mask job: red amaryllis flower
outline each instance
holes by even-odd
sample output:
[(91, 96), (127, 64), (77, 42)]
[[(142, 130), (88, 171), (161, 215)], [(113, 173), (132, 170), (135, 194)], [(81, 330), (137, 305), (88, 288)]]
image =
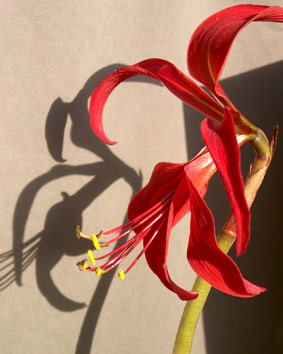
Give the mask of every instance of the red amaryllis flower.
[[(105, 142), (109, 144), (116, 143), (108, 139), (104, 132), (102, 122), (102, 116), (105, 103), (109, 95), (116, 86), (124, 80), (135, 75), (145, 75), (153, 78), (163, 83), (170, 91), (184, 102), (198, 110), (214, 120), (223, 121), (223, 105), (230, 107), (237, 133), (250, 134), (250, 139), (256, 132), (257, 128), (243, 116), (231, 102), (222, 89), (219, 83), (219, 79), (233, 41), (237, 34), (248, 24), (253, 21), (272, 21), (283, 22), (283, 8), (275, 6), (271, 7), (248, 5), (239, 5), (221, 11), (208, 18), (199, 26), (193, 35), (189, 45), (188, 54), (188, 65), (191, 75), (208, 87), (216, 100), (209, 95), (192, 80), (181, 72), (170, 62), (160, 59), (149, 59), (131, 66), (122, 67), (106, 77), (98, 86), (91, 97), (90, 106), (90, 124), (95, 133)], [(236, 247), (236, 254), (244, 253), (249, 240), (249, 222), (245, 222), (245, 227), (238, 222), (237, 227), (238, 240)], [(237, 185), (241, 185), (239, 178), (234, 178), (234, 170), (240, 169), (233, 160), (225, 166), (230, 170), (223, 171), (221, 176), (230, 175), (224, 182), (226, 188), (228, 182), (237, 191), (236, 196), (239, 192)], [(216, 153), (214, 158), (218, 169), (221, 168), (222, 163)], [(229, 141), (223, 140), (226, 149), (232, 149)], [(247, 215), (249, 213), (246, 203), (241, 206)], [(230, 201), (233, 207), (233, 198), (230, 194)], [(209, 137), (204, 140), (207, 146)]]
[[(78, 237), (93, 239), (96, 249), (108, 245), (135, 232), (124, 244), (101, 257), (95, 259), (99, 261), (105, 258), (110, 258), (107, 262), (98, 267), (91, 267), (86, 264), (87, 259), (78, 263), (79, 269), (93, 271), (100, 275), (116, 267), (143, 241), (143, 249), (125, 271), (119, 270), (119, 274), (122, 279), (144, 253), (150, 267), (166, 287), (177, 294), (183, 300), (190, 300), (196, 298), (198, 294), (184, 289), (175, 284), (168, 273), (167, 264), (167, 258), (171, 229), (186, 213), (191, 212), (191, 226), (187, 254), (187, 258), (195, 272), (217, 289), (235, 296), (248, 297), (256, 295), (264, 291), (264, 289), (253, 284), (243, 278), (238, 268), (231, 258), (222, 252), (217, 245), (212, 215), (203, 199), (210, 179), (215, 172), (217, 167), (213, 161), (217, 155), (224, 165), (219, 169), (226, 184), (229, 199), (233, 198), (234, 209), (242, 216), (234, 212), (236, 223), (250, 216), (241, 206), (246, 199), (243, 199), (242, 184), (239, 184), (239, 196), (229, 181), (231, 177), (225, 172), (227, 163), (232, 160), (239, 164), (239, 151), (237, 145), (241, 145), (248, 140), (248, 136), (242, 135), (236, 139), (233, 121), (230, 109), (226, 108), (224, 112), (224, 120), (220, 126), (214, 126), (209, 120), (203, 120), (201, 128), (203, 137), (208, 140), (207, 148), (203, 149), (195, 158), (185, 164), (160, 163), (156, 166), (149, 182), (132, 200), (128, 209), (128, 216), (129, 222), (112, 230), (98, 234), (105, 241), (98, 243), (96, 236), (85, 236), (78, 231)], [(239, 170), (234, 170), (235, 178), (242, 179)], [(223, 140), (229, 141), (231, 149), (226, 150)], [(95, 264), (93, 254), (89, 251), (90, 260)]]
[[(218, 289), (229, 294), (245, 297), (257, 295), (265, 289), (252, 284), (243, 278), (239, 270), (232, 260), (219, 249), (216, 242), (213, 218), (203, 199), (209, 179), (217, 168), (223, 181), (234, 215), (237, 233), (236, 254), (244, 253), (249, 239), (249, 227), (250, 213), (245, 199), (240, 167), (240, 158), (236, 134), (244, 134), (243, 141), (247, 141), (256, 134), (257, 128), (242, 115), (226, 96), (219, 83), (219, 79), (232, 43), (239, 31), (252, 21), (274, 21), (283, 22), (283, 8), (262, 6), (240, 5), (221, 11), (204, 21), (198, 28), (191, 39), (188, 52), (188, 67), (192, 76), (204, 84), (211, 92), (215, 99), (209, 95), (193, 81), (169, 62), (161, 59), (149, 59), (131, 66), (122, 67), (105, 78), (98, 86), (91, 97), (90, 108), (90, 123), (95, 133), (108, 144), (116, 143), (107, 138), (103, 130), (102, 119), (103, 108), (110, 93), (123, 80), (136, 75), (145, 75), (160, 81), (176, 96), (189, 105), (200, 111), (213, 120), (204, 119), (201, 127), (203, 139), (207, 148), (189, 162), (184, 164), (175, 164), (161, 163), (156, 166), (150, 181), (134, 198), (130, 204), (128, 212), (129, 223), (105, 233), (102, 237), (113, 237), (106, 245), (134, 231), (135, 235), (117, 249), (99, 259), (111, 256), (109, 261), (99, 267), (88, 267), (85, 260), (79, 263), (80, 268), (96, 271), (98, 275), (115, 267), (143, 240), (143, 250), (125, 272), (119, 271), (122, 278), (144, 252), (150, 267), (168, 289), (173, 291), (183, 300), (194, 299), (198, 294), (181, 289), (170, 278), (167, 268), (167, 253), (171, 229), (187, 212), (191, 211), (191, 228), (187, 254), (189, 262), (198, 275)], [(91, 252), (89, 257), (94, 262)], [(82, 235), (78, 230), (78, 237)]]

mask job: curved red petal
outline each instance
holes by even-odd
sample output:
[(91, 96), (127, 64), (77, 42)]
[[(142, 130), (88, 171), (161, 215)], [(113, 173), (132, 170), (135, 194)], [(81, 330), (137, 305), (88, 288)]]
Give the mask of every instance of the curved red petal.
[(253, 21), (283, 22), (283, 8), (277, 6), (267, 7), (269, 6), (246, 5), (238, 5), (223, 10), (207, 18), (195, 31), (190, 41), (188, 49), (187, 60), (188, 68), (191, 75), (196, 79), (204, 84), (224, 105), (233, 106), (228, 97), (227, 97), (219, 83), (220, 76), (223, 70), (229, 52), (234, 39), (241, 30)]
[[(128, 216), (129, 220), (132, 220), (143, 213), (149, 208), (170, 194), (175, 193), (178, 186), (181, 181), (184, 174), (188, 174), (194, 182), (198, 189), (204, 195), (206, 191), (206, 185), (209, 180), (216, 171), (216, 167), (211, 157), (210, 153), (206, 150), (202, 150), (197, 156), (188, 162), (184, 163), (169, 163), (165, 162), (159, 163), (155, 166), (148, 184), (139, 191), (134, 197), (130, 203), (128, 210)], [(182, 218), (181, 213), (178, 218), (175, 214), (174, 225)]]
[[(167, 259), (170, 236), (171, 236), (171, 231), (176, 212), (180, 212), (180, 208), (188, 209), (186, 204), (180, 203), (180, 201), (183, 201), (184, 195), (187, 191), (184, 191), (184, 185), (182, 182), (179, 189), (179, 186), (172, 201), (170, 208), (167, 218), (163, 222), (158, 231), (158, 234), (155, 238), (152, 243), (148, 248), (145, 253), (146, 259), (150, 268), (159, 278), (164, 285), (170, 290), (177, 294), (181, 300), (190, 300), (194, 299), (198, 296), (197, 292), (188, 291), (180, 287), (173, 282), (169, 274), (167, 266)], [(153, 228), (145, 239), (143, 244), (147, 244), (146, 243), (155, 230), (155, 228)], [(182, 179), (185, 180), (185, 177)]]
[(199, 191), (202, 191), (204, 187), (208, 182), (212, 176), (216, 171), (216, 167), (211, 156), (211, 155), (207, 148), (197, 155), (197, 156), (184, 166), (185, 171), (186, 175), (188, 175), (193, 182), (196, 187)]
[[(168, 272), (167, 263), (167, 257), (171, 230), (177, 211), (183, 214), (188, 211), (188, 196), (183, 200), (186, 194), (181, 181), (184, 180), (184, 164), (160, 163), (155, 167), (149, 182), (133, 199), (130, 204), (128, 210), (128, 217), (130, 221), (142, 213), (152, 205), (160, 200), (170, 193), (179, 190), (175, 194), (166, 211), (164, 217), (148, 230), (148, 232), (143, 241), (145, 246), (158, 229), (158, 233), (150, 245), (145, 252), (145, 256), (149, 266), (167, 288), (175, 293), (183, 300), (191, 300), (197, 297), (198, 293), (188, 291), (176, 285), (172, 280)], [(142, 231), (137, 228), (135, 232)]]
[[(177, 294), (183, 300), (189, 300), (196, 297), (198, 293), (190, 292), (177, 286), (172, 280), (168, 272), (167, 263), (167, 257), (170, 237), (172, 228), (184, 215), (190, 211), (190, 197), (186, 175), (187, 173), (194, 180), (199, 191), (203, 196), (206, 192), (208, 181), (215, 172), (216, 168), (208, 151), (203, 150), (192, 160), (185, 164), (159, 163), (155, 168), (148, 184), (137, 194), (129, 205), (128, 214), (129, 220), (133, 219), (148, 208), (156, 203), (161, 201), (166, 195), (171, 194), (172, 198), (167, 210), (164, 211), (164, 215), (160, 221), (150, 229), (144, 239), (144, 247), (158, 229), (158, 233), (155, 238), (145, 252), (147, 261), (151, 269), (159, 278), (166, 287)], [(136, 232), (143, 231), (136, 228)]]
[(259, 294), (265, 291), (265, 289), (254, 284), (243, 278), (239, 269), (232, 259), (220, 250), (217, 244), (214, 229), (214, 221), (211, 212), (193, 184), (187, 176), (190, 190), (191, 210), (191, 227), (187, 255), (188, 260), (191, 266), (198, 275), (214, 287), (219, 290), (228, 294), (241, 297), (251, 297)]
[(224, 108), (224, 121), (219, 125), (206, 118), (203, 121), (201, 125), (201, 131), (203, 139), (213, 159), (224, 184), (235, 219), (236, 225), (237, 235), (236, 254), (238, 255), (245, 252), (249, 240), (250, 212), (245, 197), (242, 177), (240, 169), (240, 154), (237, 141), (233, 123), (233, 119), (229, 108)]
[(105, 135), (102, 122), (102, 118), (104, 106), (109, 95), (118, 84), (127, 79), (133, 76), (140, 75), (144, 75), (156, 79), (162, 83), (176, 96), (189, 105), (203, 113), (217, 120), (221, 120), (223, 116), (222, 108), (202, 89), (192, 80), (177, 69), (174, 65), (167, 61), (160, 59), (149, 59), (131, 66), (125, 66), (115, 71), (102, 80), (93, 93), (90, 102), (90, 123), (93, 130), (100, 139), (109, 144), (115, 144), (115, 142), (108, 139)]
[(156, 203), (160, 201), (171, 193), (176, 189), (181, 178), (184, 173), (184, 164), (172, 163), (167, 163), (163, 162), (157, 164), (154, 169), (152, 173), (151, 177), (147, 185), (140, 190), (134, 197), (130, 203), (128, 209), (128, 219), (132, 220), (143, 213), (152, 206)]

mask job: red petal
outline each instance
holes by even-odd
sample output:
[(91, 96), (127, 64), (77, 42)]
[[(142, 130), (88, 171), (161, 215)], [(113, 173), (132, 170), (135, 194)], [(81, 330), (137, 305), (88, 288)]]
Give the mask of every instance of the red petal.
[(214, 229), (214, 221), (211, 213), (206, 204), (188, 177), (188, 182), (190, 190), (191, 210), (191, 229), (187, 253), (188, 260), (191, 266), (198, 275), (214, 287), (221, 291), (231, 295), (242, 297), (251, 297), (259, 294), (265, 291), (265, 289), (257, 286), (243, 278), (237, 265), (233, 262), (231, 258), (222, 252), (217, 245)]
[(232, 44), (238, 33), (246, 26), (253, 21), (260, 21), (283, 22), (283, 8), (276, 6), (271, 7), (250, 5), (239, 5), (222, 10), (208, 18), (197, 28), (192, 37), (188, 49), (188, 68), (191, 75), (210, 89), (211, 92), (225, 105), (232, 106), (231, 102), (225, 94), (219, 83), (220, 76), (223, 70), (229, 52)]
[(161, 59), (149, 59), (131, 66), (125, 66), (115, 71), (106, 77), (98, 86), (93, 93), (90, 102), (90, 123), (93, 130), (100, 139), (109, 144), (114, 144), (115, 142), (108, 139), (104, 132), (102, 122), (102, 116), (105, 103), (112, 90), (120, 83), (126, 79), (138, 75), (143, 75), (151, 77), (161, 82), (176, 96), (189, 105), (203, 113), (217, 120), (221, 120), (223, 116), (222, 108), (202, 89), (198, 85), (169, 62)]
[(128, 209), (128, 219), (131, 220), (142, 214), (148, 209), (156, 203), (160, 201), (171, 193), (176, 189), (181, 179), (184, 174), (184, 164), (172, 163), (158, 163), (153, 170), (152, 175), (147, 185), (140, 190), (134, 197), (130, 203)]
[[(145, 246), (157, 229), (158, 231), (157, 235), (145, 252), (146, 259), (151, 270), (156, 274), (164, 285), (170, 290), (174, 292), (183, 300), (190, 300), (195, 298), (199, 295), (195, 292), (191, 292), (181, 288), (174, 283), (170, 277), (167, 267), (167, 257), (171, 230), (177, 211), (183, 214), (188, 211), (188, 195), (183, 187), (182, 182), (185, 178), (184, 169), (184, 164), (159, 163), (154, 169), (150, 181), (134, 198), (131, 202), (128, 209), (128, 217), (130, 221), (143, 212), (156, 202), (159, 201), (167, 195), (177, 190), (170, 205), (161, 220), (150, 229), (144, 239)], [(142, 230), (136, 229), (136, 233)]]
[(216, 171), (216, 167), (209, 152), (206, 147), (206, 149), (201, 152), (184, 167), (186, 175), (188, 175), (198, 190), (198, 191), (202, 191), (205, 186)]
[[(184, 174), (188, 174), (195, 184), (203, 196), (206, 191), (206, 186), (209, 180), (216, 171), (216, 167), (208, 151), (203, 150), (193, 159), (186, 163), (165, 163), (167, 162), (158, 163), (155, 167), (149, 182), (144, 188), (135, 195), (130, 204), (128, 210), (128, 217), (130, 221), (142, 214), (156, 203), (160, 202), (165, 197), (175, 192)], [(183, 215), (179, 214), (174, 217), (174, 225), (181, 219)]]
[[(185, 184), (181, 183), (181, 187), (177, 189), (173, 200), (171, 204), (169, 212), (167, 218), (163, 222), (158, 232), (158, 234), (150, 246), (145, 253), (148, 264), (153, 272), (157, 275), (163, 284), (170, 290), (174, 292), (178, 295), (181, 300), (190, 300), (194, 299), (198, 296), (198, 292), (191, 292), (184, 289), (175, 284), (172, 280), (168, 272), (167, 263), (167, 259), (169, 243), (173, 221), (175, 217), (176, 211), (180, 212), (180, 207), (187, 209), (187, 205), (182, 203), (185, 194), (188, 193), (188, 188), (186, 187), (187, 191), (184, 190), (184, 185)], [(150, 235), (148, 235), (144, 242), (146, 245), (147, 238), (148, 240), (154, 231), (155, 230), (151, 230)], [(181, 180), (184, 181), (185, 177)]]
[[(187, 180), (185, 176), (188, 173), (195, 182), (198, 189), (203, 196), (205, 194), (208, 181), (215, 172), (216, 168), (208, 151), (203, 151), (192, 160), (185, 164), (181, 164), (159, 163), (155, 168), (148, 184), (137, 194), (129, 205), (128, 216), (130, 221), (155, 203), (159, 202), (163, 198), (170, 193), (175, 193), (170, 204), (170, 208), (159, 223), (151, 228), (144, 240), (145, 246), (158, 227), (158, 234), (150, 246), (145, 252), (147, 261), (151, 269), (159, 278), (166, 287), (177, 294), (183, 300), (189, 300), (196, 297), (197, 293), (188, 291), (177, 286), (170, 277), (167, 267), (167, 258), (171, 229), (184, 215), (190, 211), (190, 198)], [(137, 228), (136, 232), (142, 231)]]
[(224, 184), (235, 219), (236, 223), (237, 235), (236, 254), (244, 253), (246, 249), (249, 239), (250, 213), (244, 193), (244, 188), (240, 168), (240, 155), (233, 123), (233, 119), (229, 108), (224, 108), (224, 119), (220, 126), (206, 118), (202, 121), (201, 130), (203, 139), (212, 157)]

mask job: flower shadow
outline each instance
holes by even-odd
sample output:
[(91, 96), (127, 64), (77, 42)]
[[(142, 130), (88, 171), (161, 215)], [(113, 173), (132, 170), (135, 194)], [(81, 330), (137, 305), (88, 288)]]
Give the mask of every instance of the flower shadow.
[[(141, 187), (142, 181), (142, 175), (129, 166), (111, 151), (108, 146), (99, 140), (92, 132), (89, 125), (88, 100), (94, 89), (105, 76), (122, 65), (114, 64), (106, 67), (93, 74), (71, 102), (63, 102), (62, 98), (57, 98), (51, 105), (46, 121), (45, 133), (47, 146), (50, 154), (57, 163), (50, 170), (37, 177), (24, 187), (18, 198), (14, 211), (13, 224), (13, 249), (0, 255), (0, 260), (2, 264), (0, 280), (0, 290), (4, 290), (15, 281), (18, 286), (24, 285), (22, 279), (24, 270), (35, 260), (36, 278), (38, 287), (41, 293), (52, 306), (61, 311), (72, 311), (83, 308), (86, 304), (70, 299), (65, 296), (54, 282), (51, 275), (51, 271), (61, 259), (63, 255), (76, 255), (85, 254), (88, 244), (84, 242), (77, 242), (76, 238), (69, 235), (75, 235), (75, 227), (83, 223), (83, 212), (93, 201), (119, 179), (123, 179), (131, 187), (133, 196)], [(74, 193), (70, 195), (64, 191), (61, 192), (62, 199), (51, 207), (45, 217), (44, 229), (36, 235), (31, 236), (28, 240), (24, 240), (26, 228), (35, 199), (43, 187), (58, 179), (76, 175), (80, 175), (93, 177)], [(99, 279), (82, 325), (75, 353), (90, 353), (92, 343), (98, 319), (113, 277), (114, 273), (110, 272)], [(85, 149), (93, 153), (95, 158), (99, 157), (102, 161), (75, 166), (66, 164), (62, 154), (66, 123), (69, 118), (71, 122), (71, 141), (77, 147)], [(157, 84), (153, 80), (142, 77), (138, 77), (127, 80)]]

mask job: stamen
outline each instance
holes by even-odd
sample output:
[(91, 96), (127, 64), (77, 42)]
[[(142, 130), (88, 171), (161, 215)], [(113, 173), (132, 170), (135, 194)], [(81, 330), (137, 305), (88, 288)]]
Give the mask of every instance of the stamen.
[[(119, 264), (136, 248), (143, 239), (145, 235), (145, 230), (142, 231), (142, 232), (136, 235), (131, 239), (127, 241), (124, 245), (120, 246), (119, 249), (124, 248), (115, 257), (111, 258), (108, 262), (101, 266), (102, 270), (103, 268), (103, 273), (105, 273), (111, 270), (117, 266)], [(147, 248), (159, 230), (160, 226), (156, 232), (155, 232), (153, 237), (152, 237), (148, 243), (148, 245), (145, 249)], [(112, 252), (112, 253), (116, 253), (118, 249)], [(104, 257), (99, 257), (102, 258)]]
[(96, 270), (96, 275), (98, 276), (100, 276), (105, 272), (103, 271), (102, 270), (99, 266)]
[(95, 259), (91, 250), (88, 250), (87, 253), (91, 263), (93, 264), (91, 265), (95, 265), (96, 263)]
[(152, 220), (140, 233), (134, 236), (122, 245), (121, 246), (106, 254), (102, 256), (97, 258), (97, 260), (101, 260), (102, 259), (113, 255), (118, 252), (120, 252), (118, 254), (103, 265), (103, 267), (104, 271), (106, 267), (111, 266), (106, 270), (108, 271), (110, 267), (111, 269), (118, 265), (140, 242), (143, 238), (146, 231), (163, 216), (163, 213), (160, 213), (157, 217)]
[(142, 250), (130, 265), (126, 270), (124, 273), (125, 274), (129, 272), (129, 271), (137, 262), (145, 252), (149, 246), (150, 245), (157, 234), (159, 230), (162, 225), (160, 225), (160, 226), (154, 233)]
[[(112, 256), (121, 250), (122, 250), (126, 248), (131, 244), (134, 243), (135, 240), (137, 236), (136, 234), (134, 237), (128, 240), (123, 244), (117, 248), (116, 248), (112, 251), (100, 257), (97, 257), (96, 260), (99, 260)], [(118, 255), (116, 255), (115, 258), (112, 258), (113, 261)], [(125, 251), (123, 251), (118, 254), (121, 254)]]
[(124, 280), (125, 278), (125, 274), (123, 270), (121, 269), (118, 270), (118, 275), (121, 280)]
[(94, 234), (91, 236), (92, 238), (93, 245), (96, 250), (100, 250), (100, 247), (101, 249), (98, 239), (98, 237)]
[(104, 236), (104, 235), (103, 231), (102, 230), (98, 233), (97, 238), (99, 238)]
[(76, 236), (78, 239), (79, 240), (81, 238), (90, 239), (90, 237), (85, 235), (81, 233), (79, 224), (76, 228)]
[[(134, 230), (130, 229), (125, 231), (121, 234), (109, 241), (102, 243), (101, 246), (108, 245), (122, 238), (127, 235)], [(143, 232), (147, 230), (159, 219), (162, 217), (164, 212), (162, 212), (147, 225), (142, 231)], [(141, 225), (141, 224), (145, 222), (143, 221), (134, 226), (136, 227), (135, 228)], [(112, 253), (108, 253), (104, 258), (110, 255)], [(139, 235), (137, 235), (133, 237), (137, 237)], [(148, 220), (149, 218), (149, 217), (145, 219)], [(153, 216), (152, 214), (151, 216)], [(123, 245), (122, 246), (123, 248)]]
[(77, 265), (81, 271), (83, 271), (87, 269), (88, 268), (87, 263), (87, 259), (83, 259), (83, 260), (77, 263)]
[(128, 240), (131, 241), (130, 244), (126, 247), (114, 257), (112, 258), (106, 263), (102, 266), (104, 271), (107, 272), (112, 269), (119, 265), (133, 250), (139, 243), (141, 241), (135, 242), (135, 240)]
[[(133, 229), (129, 229), (123, 232), (119, 235), (109, 241), (103, 242), (99, 245), (102, 246), (107, 246), (112, 243), (119, 240), (120, 239), (126, 236), (133, 231), (131, 230)], [(113, 236), (112, 234), (111, 238)], [(107, 237), (109, 237), (108, 235)]]
[[(168, 194), (168, 195), (142, 214), (125, 224), (104, 233), (101, 230), (98, 235), (87, 236), (81, 233), (79, 225), (76, 229), (76, 234), (78, 239), (82, 237), (91, 240), (95, 249), (100, 250), (102, 246), (107, 246), (129, 235), (133, 231), (140, 229), (140, 232), (131, 237), (115, 249), (108, 253), (99, 257), (95, 258), (91, 250), (87, 251), (90, 262), (95, 265), (97, 261), (109, 257), (107, 262), (98, 267), (91, 267), (87, 265), (87, 260), (85, 259), (77, 264), (80, 270), (86, 270), (96, 272), (97, 276), (100, 276), (118, 266), (140, 243), (147, 235), (151, 237), (145, 241), (142, 250), (126, 270), (118, 269), (118, 276), (123, 280), (125, 279), (125, 275), (136, 263), (141, 257), (150, 245), (158, 233), (165, 220), (161, 218), (167, 213), (174, 191)], [(99, 242), (99, 237), (107, 238), (111, 238), (109, 241)], [(155, 224), (161, 219), (161, 223)], [(153, 226), (155, 229), (151, 230)]]
[(100, 250), (100, 244), (98, 240), (98, 238), (103, 237), (103, 231), (100, 231), (98, 235), (93, 234), (92, 236), (88, 236), (83, 234), (80, 229), (80, 228), (79, 224), (76, 228), (76, 236), (78, 239), (83, 238), (92, 240), (94, 248), (98, 250)]
[(149, 209), (147, 210), (142, 214), (141, 214), (134, 219), (128, 222), (123, 225), (103, 233), (104, 238), (105, 237), (111, 237), (125, 229), (128, 228), (131, 230), (141, 225), (154, 215), (168, 204), (169, 203), (171, 198), (174, 193), (174, 190), (170, 193), (161, 200), (154, 205)]

